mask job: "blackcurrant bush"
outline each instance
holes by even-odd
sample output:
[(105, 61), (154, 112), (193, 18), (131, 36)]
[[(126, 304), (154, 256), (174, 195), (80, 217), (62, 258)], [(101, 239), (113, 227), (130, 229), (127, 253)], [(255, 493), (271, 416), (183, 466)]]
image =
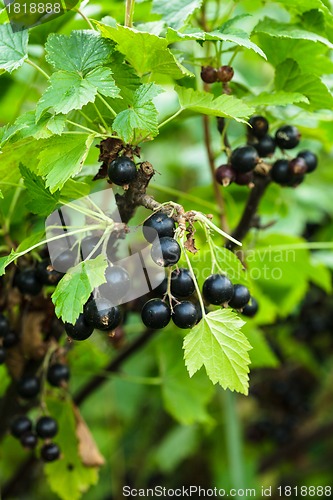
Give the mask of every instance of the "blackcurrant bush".
[(259, 139), (263, 138), (268, 132), (269, 128), (269, 125), (267, 119), (262, 116), (257, 115), (250, 118), (249, 123), (251, 126), (251, 128), (249, 128), (249, 133)]
[(259, 156), (263, 158), (270, 156), (275, 153), (276, 145), (274, 138), (269, 135), (265, 135), (267, 136), (262, 137), (257, 143), (253, 145), (257, 151)]
[(238, 172), (244, 173), (253, 170), (259, 161), (258, 154), (256, 150), (253, 146), (248, 145), (248, 146), (239, 147), (234, 150), (231, 155), (230, 160), (232, 167)]
[(254, 182), (254, 175), (253, 171), (249, 171), (251, 172), (241, 173), (243, 172), (237, 172), (235, 178), (235, 183), (240, 186), (249, 185)]
[(36, 424), (36, 432), (38, 436), (39, 437), (43, 439), (50, 438), (54, 437), (57, 434), (58, 430), (58, 426), (56, 420), (53, 418), (48, 416), (44, 416), (39, 418)]
[(26, 433), (31, 432), (32, 430), (32, 421), (26, 416), (17, 416), (11, 423), (10, 427), (10, 431), (13, 436), (18, 439)]
[(209, 84), (213, 83), (217, 81), (217, 73), (216, 69), (210, 66), (206, 66), (201, 68), (201, 78), (205, 83), (209, 83)]
[(241, 309), (246, 306), (250, 299), (250, 293), (247, 287), (243, 285), (239, 284), (235, 284), (237, 285), (234, 285), (234, 292), (232, 297), (230, 301), (229, 302), (229, 306), (233, 308), (234, 309)]
[(154, 329), (159, 329), (163, 328), (167, 326), (170, 320), (171, 316), (171, 311), (169, 305), (159, 299), (152, 299), (147, 302), (144, 305), (141, 312), (141, 317), (143, 322), (146, 327)]
[(94, 328), (104, 331), (111, 331), (115, 329), (120, 324), (121, 320), (121, 316), (119, 308), (117, 306), (113, 306), (111, 302), (104, 298), (97, 298), (91, 300), (85, 305), (84, 312), (84, 319), (87, 324)]
[(25, 375), (27, 376), (24, 376), (18, 381), (17, 390), (19, 396), (25, 399), (32, 399), (36, 397), (39, 393), (40, 389), (40, 383), (39, 379), (35, 376)]
[(217, 77), (218, 81), (225, 83), (231, 81), (234, 75), (234, 70), (231, 66), (225, 65), (217, 69)]
[(166, 237), (173, 237), (176, 229), (175, 222), (173, 219), (166, 214), (161, 212), (157, 212), (151, 216), (144, 222), (143, 227), (143, 234), (146, 240), (152, 243), (155, 239), (157, 235), (159, 238)]
[(307, 171), (308, 168), (306, 163), (304, 159), (300, 157), (299, 157), (292, 159), (289, 164), (290, 171), (291, 171), (293, 175), (303, 175), (308, 172)]
[(248, 317), (253, 317), (257, 314), (259, 307), (258, 302), (252, 296), (251, 298), (248, 304), (247, 304), (243, 307), (242, 314)]
[(36, 269), (36, 274), (39, 281), (44, 285), (55, 285), (60, 281), (64, 274), (60, 272), (55, 270), (48, 259), (45, 259), (37, 264)]
[(175, 270), (171, 273), (171, 293), (174, 297), (179, 298), (184, 298), (188, 297), (194, 293), (195, 289), (195, 284), (189, 269), (184, 268), (180, 268)]
[(96, 249), (97, 246), (100, 241), (100, 237), (96, 236), (88, 236), (83, 239), (82, 238), (81, 244), (82, 258), (85, 259), (90, 255), (90, 258), (93, 259), (100, 255), (102, 251), (102, 247), (101, 245)]
[(275, 138), (277, 146), (282, 149), (291, 149), (297, 146), (300, 141), (301, 135), (298, 129), (294, 126), (285, 125), (279, 128), (276, 133)]
[(9, 332), (10, 327), (8, 319), (2, 314), (0, 312), (0, 337), (2, 337), (7, 333)]
[(272, 180), (281, 185), (288, 185), (288, 183), (292, 180), (293, 176), (293, 175), (289, 167), (289, 163), (287, 160), (281, 159), (276, 161), (273, 165), (270, 173)]
[(38, 280), (36, 272), (34, 269), (27, 269), (17, 273), (15, 277), (15, 285), (17, 286), (21, 293), (25, 294), (36, 295), (41, 291), (42, 287), (42, 283)]
[(70, 372), (68, 366), (64, 364), (60, 363), (56, 363), (51, 365), (50, 365), (47, 372), (47, 379), (50, 385), (54, 386), (55, 387), (60, 387), (63, 383), (68, 381), (70, 377)]
[(27, 432), (20, 437), (20, 441), (23, 447), (29, 449), (33, 449), (37, 446), (38, 440), (37, 435), (31, 432)]
[(47, 443), (42, 446), (41, 451), (41, 458), (46, 462), (52, 462), (56, 460), (60, 457), (60, 450), (59, 446), (54, 443)]
[(86, 323), (83, 312), (81, 313), (73, 326), (71, 323), (65, 323), (65, 330), (67, 334), (71, 339), (80, 341), (85, 340), (90, 337), (93, 332), (94, 328), (94, 327)]
[(108, 168), (108, 177), (114, 184), (122, 186), (130, 183), (135, 180), (137, 173), (136, 165), (131, 159), (126, 156), (121, 156), (112, 161)]
[(236, 173), (229, 163), (224, 165), (220, 165), (215, 171), (215, 178), (218, 183), (226, 187), (234, 181), (236, 177)]
[(5, 362), (6, 356), (6, 352), (4, 348), (2, 347), (0, 347), (0, 365), (1, 365)]
[(171, 266), (175, 264), (179, 261), (181, 254), (181, 250), (179, 245), (177, 241), (170, 237), (162, 237), (159, 241), (155, 241), (151, 249), (151, 256), (153, 261), (160, 266), (166, 267)]
[(108, 299), (113, 303), (118, 303), (128, 292), (130, 288), (130, 277), (126, 269), (120, 266), (115, 265), (113, 266), (108, 266), (105, 272), (106, 283), (101, 285), (99, 288), (100, 294)]
[(299, 158), (303, 158), (305, 161), (307, 165), (307, 173), (309, 173), (313, 171), (317, 168), (318, 160), (317, 156), (315, 154), (308, 150), (304, 150), (300, 152), (299, 152), (297, 156)]
[(197, 307), (192, 302), (188, 301), (183, 301), (178, 304), (173, 308), (172, 319), (175, 325), (182, 329), (186, 329), (191, 328), (197, 323), (199, 315)]
[(18, 336), (13, 331), (9, 331), (3, 338), (3, 347), (6, 349), (10, 348), (17, 344), (18, 342)]
[(205, 299), (208, 303), (216, 305), (220, 305), (228, 302), (233, 297), (234, 289), (232, 282), (225, 276), (221, 274), (212, 274), (204, 282), (202, 291)]
[(71, 250), (72, 249), (67, 249), (61, 251), (54, 260), (53, 263), (53, 268), (57, 271), (63, 273), (67, 273), (68, 269), (76, 265), (77, 264), (78, 254), (77, 249)]

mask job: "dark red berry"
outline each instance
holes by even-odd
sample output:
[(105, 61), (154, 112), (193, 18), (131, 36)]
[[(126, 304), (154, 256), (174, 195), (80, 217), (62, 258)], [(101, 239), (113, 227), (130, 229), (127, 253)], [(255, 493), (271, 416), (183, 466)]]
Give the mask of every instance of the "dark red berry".
[(26, 416), (17, 416), (12, 422), (10, 427), (10, 431), (13, 436), (18, 439), (26, 433), (31, 432), (32, 428), (32, 421)]
[(265, 135), (267, 136), (262, 137), (258, 142), (253, 145), (257, 151), (259, 156), (262, 158), (268, 157), (274, 154), (276, 148), (276, 144), (274, 138), (269, 135)]
[(136, 165), (131, 159), (126, 156), (121, 156), (112, 161), (108, 169), (108, 177), (114, 184), (122, 186), (130, 183), (135, 180), (137, 173)]
[(165, 327), (169, 323), (171, 316), (171, 311), (169, 306), (164, 302), (160, 299), (152, 299), (147, 302), (144, 305), (141, 312), (141, 317), (143, 322), (146, 327), (154, 329), (160, 329)]
[(189, 301), (183, 301), (178, 304), (173, 308), (172, 319), (175, 325), (182, 329), (192, 328), (198, 321), (199, 314), (196, 305)]
[(67, 334), (71, 339), (80, 341), (85, 340), (90, 337), (93, 332), (94, 328), (93, 326), (87, 324), (84, 318), (84, 317), (83, 313), (81, 313), (76, 321), (74, 325), (70, 323), (65, 323), (65, 330)]
[(220, 165), (215, 171), (215, 178), (218, 183), (226, 187), (234, 181), (236, 177), (236, 173), (229, 163), (224, 165)]
[(317, 168), (318, 160), (317, 156), (313, 153), (312, 152), (307, 150), (302, 150), (304, 151), (299, 152), (297, 156), (299, 158), (303, 158), (305, 161), (307, 165), (307, 173), (311, 173), (312, 172)]
[(231, 164), (235, 171), (245, 173), (253, 170), (259, 161), (259, 157), (256, 150), (253, 146), (245, 146), (237, 148), (232, 152), (230, 159)]
[(217, 79), (221, 82), (226, 83), (232, 80), (232, 79), (234, 75), (234, 71), (232, 67), (227, 65), (224, 65), (217, 69)]
[(229, 306), (233, 308), (234, 309), (241, 309), (246, 306), (250, 299), (250, 293), (247, 287), (243, 285), (239, 284), (235, 284), (237, 285), (234, 285), (234, 292), (232, 297), (230, 301), (229, 302)]
[(47, 443), (42, 446), (41, 451), (41, 458), (46, 462), (52, 462), (56, 460), (60, 457), (60, 448), (54, 443)]
[(201, 68), (201, 78), (204, 82), (209, 84), (213, 83), (217, 81), (217, 73), (216, 69), (210, 66), (206, 66)]
[(300, 157), (299, 157), (292, 159), (289, 164), (290, 171), (291, 171), (293, 175), (302, 175), (306, 173), (308, 168), (306, 163), (304, 159)]
[(249, 121), (250, 126), (248, 130), (250, 134), (258, 139), (262, 138), (267, 134), (269, 129), (269, 125), (267, 119), (262, 116), (257, 115), (252, 117), (251, 117)]
[(241, 185), (241, 186), (245, 185), (249, 185), (253, 183), (254, 179), (254, 175), (253, 171), (252, 171), (244, 173), (240, 172), (238, 172), (236, 173), (235, 182), (237, 185)]
[(301, 135), (298, 129), (294, 126), (285, 125), (287, 126), (280, 127), (275, 134), (275, 138), (277, 146), (282, 149), (292, 149), (298, 145), (300, 141)]
[(155, 240), (157, 236), (160, 238), (168, 236), (169, 237), (173, 237), (176, 229), (175, 222), (173, 219), (166, 214), (162, 212), (157, 212), (144, 221), (143, 227), (143, 234), (146, 240), (151, 243)]

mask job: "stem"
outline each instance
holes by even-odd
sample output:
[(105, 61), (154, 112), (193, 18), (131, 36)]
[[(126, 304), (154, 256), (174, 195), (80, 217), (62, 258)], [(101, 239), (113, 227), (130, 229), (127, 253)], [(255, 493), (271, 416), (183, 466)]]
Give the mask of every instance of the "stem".
[(9, 234), (10, 230), (10, 225), (13, 213), (22, 189), (23, 187), (23, 182), (21, 178), (16, 188), (10, 205), (7, 216), (5, 219), (5, 228), (7, 233)]
[(80, 9), (74, 9), (74, 11), (75, 11), (86, 21), (90, 28), (91, 29), (95, 31), (96, 31), (96, 29), (92, 24), (90, 21)]
[(158, 126), (159, 130), (161, 128), (168, 123), (178, 116), (183, 110), (183, 108), (180, 108), (180, 109), (168, 118), (166, 119), (161, 123)]
[(202, 313), (202, 319), (204, 319), (206, 315), (205, 307), (203, 301), (200, 289), (190, 260), (187, 254), (187, 251), (184, 245), (184, 243), (185, 237), (183, 237), (181, 241), (182, 250), (186, 260), (189, 269), (192, 276), (197, 294), (201, 309)]
[(109, 130), (108, 129), (108, 127), (105, 121), (96, 104), (97, 103), (93, 103), (93, 105), (98, 115), (100, 120), (104, 127), (105, 131)]
[(97, 131), (86, 127), (82, 125), (67, 119), (66, 122), (72, 125), (95, 135), (99, 133)]
[(187, 193), (184, 193), (176, 189), (164, 186), (160, 186), (155, 184), (149, 186), (151, 190), (152, 189), (172, 196), (177, 196), (182, 198), (191, 202), (198, 203), (204, 207), (208, 208), (211, 211), (217, 212), (216, 205), (200, 198), (200, 199)]
[(98, 97), (101, 101), (107, 108), (112, 114), (115, 118), (117, 115), (117, 114), (105, 99), (98, 93), (97, 94)]
[(195, 215), (195, 219), (202, 222), (203, 224), (207, 225), (215, 231), (222, 235), (225, 239), (226, 238), (232, 242), (236, 245), (242, 246), (242, 243), (234, 238), (234, 237), (229, 235), (218, 227), (209, 219), (203, 214), (199, 212), (193, 211)]
[(43, 69), (31, 60), (30, 59), (26, 59), (25, 62), (33, 67), (42, 74), (45, 78), (49, 79), (50, 77)]
[(126, 0), (125, 20), (125, 26), (126, 26), (131, 28), (133, 24), (134, 6), (135, 8), (135, 0)]

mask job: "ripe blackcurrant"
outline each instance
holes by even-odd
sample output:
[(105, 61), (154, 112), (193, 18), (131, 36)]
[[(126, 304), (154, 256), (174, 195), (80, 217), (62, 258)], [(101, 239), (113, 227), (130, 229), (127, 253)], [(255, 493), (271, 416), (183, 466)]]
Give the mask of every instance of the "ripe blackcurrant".
[(41, 451), (41, 458), (46, 462), (52, 462), (56, 460), (60, 457), (60, 450), (59, 446), (54, 443), (47, 443), (42, 446)]
[(27, 375), (25, 376), (24, 376), (18, 381), (17, 390), (19, 396), (25, 399), (30, 399), (35, 398), (38, 394), (40, 390), (40, 382), (38, 378), (35, 376)]
[(27, 269), (17, 273), (15, 277), (15, 285), (17, 286), (21, 293), (25, 294), (36, 295), (41, 291), (42, 287), (42, 283), (38, 280), (36, 272), (34, 269)]
[(10, 431), (13, 436), (18, 439), (26, 433), (31, 432), (32, 428), (32, 421), (26, 416), (17, 416), (11, 423), (10, 427)]
[(154, 293), (158, 296), (160, 297), (164, 296), (167, 291), (167, 288), (168, 280), (166, 276), (161, 283), (154, 289)]
[(318, 160), (317, 156), (315, 154), (308, 150), (304, 150), (300, 152), (299, 152), (297, 156), (299, 158), (303, 158), (305, 161), (307, 165), (307, 173), (311, 173), (312, 172), (317, 168)]
[(50, 384), (51, 385), (55, 387), (60, 387), (63, 383), (68, 381), (70, 377), (70, 372), (68, 366), (64, 364), (60, 363), (56, 363), (54, 364), (49, 366), (47, 373), (47, 379)]
[(252, 296), (251, 298), (248, 304), (247, 304), (243, 307), (242, 314), (248, 317), (254, 317), (258, 311), (259, 307), (259, 305), (257, 301)]
[(256, 150), (253, 146), (248, 145), (248, 146), (239, 147), (234, 150), (231, 155), (230, 160), (232, 167), (238, 172), (244, 173), (253, 170), (259, 161), (258, 154)]
[(216, 69), (210, 66), (206, 66), (201, 68), (201, 78), (205, 83), (209, 83), (209, 84), (213, 83), (217, 81), (217, 73)]
[(196, 305), (189, 301), (183, 301), (178, 304), (173, 308), (172, 319), (175, 325), (183, 329), (191, 328), (197, 323), (199, 314)]
[(76, 265), (77, 263), (78, 254), (77, 249), (72, 250), (68, 249), (64, 250), (63, 249), (54, 260), (53, 263), (53, 268), (57, 271), (63, 273), (67, 273), (68, 269)]
[(177, 263), (180, 258), (181, 254), (181, 250), (179, 245), (177, 241), (173, 238), (169, 237), (162, 237), (159, 241), (155, 241), (151, 249), (151, 256), (153, 261), (160, 266), (166, 267), (171, 266)]
[(155, 239), (157, 235), (159, 238), (166, 237), (173, 237), (176, 229), (175, 222), (173, 219), (166, 214), (161, 212), (155, 213), (144, 222), (143, 227), (143, 234), (146, 240), (152, 243)]
[(299, 130), (294, 126), (285, 125), (287, 126), (280, 127), (275, 134), (275, 138), (277, 146), (282, 149), (292, 149), (298, 145), (301, 137)]
[(289, 164), (290, 171), (291, 171), (293, 175), (303, 175), (308, 172), (307, 171), (308, 168), (306, 163), (304, 159), (300, 157), (299, 157), (292, 159)]
[(232, 67), (227, 65), (224, 65), (217, 69), (217, 79), (221, 82), (226, 83), (232, 80), (232, 79), (234, 75), (234, 71)]
[(69, 323), (65, 323), (65, 330), (67, 334), (71, 339), (76, 340), (81, 340), (79, 341), (85, 340), (90, 337), (93, 332), (94, 328), (93, 326), (87, 324), (85, 321), (83, 313), (81, 313), (76, 321), (74, 325), (73, 325)]
[(194, 281), (190, 272), (189, 269), (184, 268), (180, 268), (173, 271), (171, 275), (171, 293), (174, 297), (179, 298), (184, 298), (188, 297), (193, 294), (195, 290), (195, 286)]
[(2, 314), (0, 312), (0, 337), (2, 337), (7, 333), (8, 333), (10, 328), (8, 319)]
[(233, 308), (234, 309), (241, 309), (246, 306), (250, 299), (250, 293), (247, 287), (243, 285), (239, 284), (235, 284), (237, 285), (234, 285), (234, 292), (232, 297), (230, 301), (229, 302), (229, 306)]
[(87, 324), (94, 328), (104, 331), (112, 331), (120, 324), (121, 320), (121, 316), (119, 308), (117, 306), (113, 306), (111, 302), (104, 298), (97, 298), (89, 301), (86, 305), (84, 309), (84, 319)]
[(112, 161), (108, 168), (108, 177), (114, 184), (122, 186), (130, 183), (135, 180), (137, 173), (136, 165), (131, 159), (126, 156), (121, 156)]
[(83, 259), (86, 259), (90, 254), (90, 258), (93, 259), (100, 255), (102, 251), (102, 247), (101, 245), (96, 249), (97, 246), (100, 241), (100, 237), (96, 236), (88, 236), (81, 240), (81, 247), (82, 255)]
[(20, 441), (23, 447), (29, 449), (33, 449), (37, 446), (38, 440), (37, 435), (31, 432), (27, 432), (20, 437)]
[(257, 143), (253, 145), (257, 151), (259, 156), (263, 158), (270, 156), (274, 153), (276, 148), (276, 144), (274, 138), (269, 135), (266, 135), (260, 139)]
[(240, 172), (236, 172), (235, 183), (238, 185), (242, 186), (246, 185), (250, 185), (254, 180), (254, 175), (253, 171), (252, 171), (244, 173)]
[(113, 303), (117, 303), (126, 295), (130, 288), (130, 277), (126, 269), (120, 266), (114, 265), (116, 266), (108, 266), (105, 272), (106, 283), (101, 285), (99, 288), (101, 295), (107, 298)]
[(6, 352), (4, 348), (2, 347), (0, 347), (0, 365), (1, 365), (5, 362), (6, 356)]
[(259, 139), (263, 138), (268, 132), (269, 128), (269, 125), (267, 119), (262, 116), (257, 115), (250, 118), (249, 123), (251, 126), (251, 128), (249, 128), (249, 133)]
[(44, 285), (55, 285), (60, 281), (63, 276), (63, 273), (59, 273), (61, 272), (55, 270), (48, 259), (45, 259), (37, 264), (36, 269), (36, 274), (39, 281)]
[(57, 434), (58, 430), (58, 426), (56, 420), (53, 418), (48, 416), (44, 416), (39, 418), (36, 424), (36, 432), (38, 436), (39, 437), (43, 439), (50, 438), (54, 437)]
[(11, 331), (9, 331), (3, 338), (3, 347), (6, 349), (10, 348), (17, 344), (18, 342), (18, 337), (15, 332)]
[(236, 173), (229, 163), (224, 165), (220, 165), (215, 171), (215, 178), (218, 183), (226, 187), (227, 186), (234, 181), (236, 177)]
[(278, 160), (274, 163), (270, 173), (271, 175), (272, 180), (281, 185), (288, 185), (288, 183), (292, 180), (293, 176), (293, 175), (289, 167), (289, 163), (287, 160), (281, 159), (279, 160)]
[(208, 277), (204, 282), (202, 291), (205, 299), (208, 303), (216, 305), (220, 305), (228, 302), (233, 297), (234, 289), (232, 282), (226, 276), (219, 274), (213, 274)]
[(154, 329), (160, 329), (166, 327), (170, 320), (171, 316), (171, 311), (169, 305), (159, 299), (152, 299), (147, 302), (144, 305), (141, 312), (141, 317), (143, 322), (146, 327)]

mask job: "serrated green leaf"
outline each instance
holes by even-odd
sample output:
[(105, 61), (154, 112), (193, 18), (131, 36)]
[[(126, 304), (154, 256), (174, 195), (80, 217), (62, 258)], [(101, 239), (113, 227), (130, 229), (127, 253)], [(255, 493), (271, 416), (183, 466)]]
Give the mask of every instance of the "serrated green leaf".
[(45, 45), (46, 55), (46, 60), (57, 70), (80, 73), (83, 77), (90, 71), (109, 62), (113, 49), (112, 45), (108, 40), (104, 39), (95, 31), (83, 30), (78, 31), (73, 31), (70, 36), (54, 33), (50, 34)]
[(166, 25), (173, 28), (178, 29), (184, 25), (188, 19), (195, 11), (201, 7), (203, 0), (153, 0), (152, 11), (153, 12), (161, 15)]
[(158, 113), (156, 108), (152, 101), (152, 99), (164, 90), (152, 83), (141, 85), (134, 93), (132, 101), (128, 106), (128, 109), (121, 111), (116, 117), (113, 123), (113, 128), (125, 143), (130, 143), (136, 140), (137, 142), (143, 137), (150, 135), (152, 138), (158, 134)]
[(89, 83), (91, 85), (97, 88), (97, 91), (101, 94), (107, 97), (111, 97), (113, 98), (118, 97), (120, 90), (116, 87), (115, 82), (112, 75), (113, 74), (110, 68), (104, 68), (100, 67), (93, 70), (86, 75), (86, 79)]
[(249, 37), (249, 34), (241, 29), (236, 28), (227, 25), (226, 27), (222, 26), (219, 30), (215, 30), (206, 34), (205, 37), (206, 40), (219, 40), (228, 42), (233, 43), (239, 46), (252, 50), (258, 54), (265, 59), (267, 59), (265, 54), (260, 47), (251, 41)]
[(97, 25), (104, 37), (110, 38), (116, 42), (118, 50), (125, 55), (126, 59), (133, 67), (140, 77), (146, 74), (152, 74), (151, 78), (157, 75), (168, 75), (176, 79), (182, 78), (186, 75), (192, 74), (188, 70), (179, 63), (171, 52), (167, 47), (168, 43), (166, 39), (149, 33), (144, 33), (132, 28), (125, 27), (118, 25), (115, 27), (108, 26), (98, 22)]
[(61, 189), (69, 178), (73, 177), (80, 171), (94, 139), (93, 135), (87, 136), (82, 135), (78, 136), (69, 136), (61, 137), (55, 136), (43, 141), (42, 150), (38, 156), (39, 161), (38, 168), (38, 173), (46, 179), (46, 187), (49, 188), (51, 193)]
[(65, 275), (58, 284), (52, 296), (52, 300), (55, 306), (55, 314), (64, 321), (74, 324), (78, 317), (83, 311), (83, 307), (93, 290), (107, 281), (104, 274), (107, 266), (106, 258), (100, 254), (97, 258), (81, 262), (76, 266), (68, 270)]
[(20, 164), (20, 170), (27, 192), (28, 199), (27, 208), (33, 213), (46, 216), (50, 214), (55, 208), (58, 203), (59, 199), (59, 193), (51, 194), (49, 190), (45, 186), (44, 181), (34, 173), (22, 164)]
[(290, 0), (277, 0), (277, 3), (284, 5), (289, 10), (295, 11), (302, 14), (303, 13), (310, 10), (316, 9), (320, 11), (324, 14), (327, 19), (333, 20), (333, 15), (332, 13), (322, 0), (293, 0), (291, 3)]
[(271, 92), (273, 93), (264, 92), (256, 96), (249, 96), (245, 99), (247, 103), (253, 106), (284, 106), (290, 104), (302, 102), (305, 103), (309, 103), (309, 100), (303, 95), (299, 93), (288, 92), (282, 91)]
[(198, 113), (215, 116), (219, 116), (232, 118), (240, 122), (245, 122), (254, 112), (254, 108), (249, 106), (242, 101), (234, 97), (226, 95), (222, 95), (214, 99), (213, 95), (209, 93), (194, 90), (190, 88), (176, 86), (175, 90), (177, 91), (179, 98), (181, 107), (184, 109), (188, 109)]
[(235, 391), (248, 395), (248, 376), (250, 359), (248, 353), (251, 348), (251, 346), (243, 333), (242, 334), (241, 328), (245, 323), (233, 312), (227, 309), (221, 309), (210, 313), (203, 318), (191, 331), (185, 338), (183, 346), (185, 351), (184, 356), (186, 365), (191, 377), (203, 366), (205, 367), (207, 374), (214, 384), (218, 383), (225, 389)]
[(28, 30), (13, 32), (11, 25), (10, 23), (0, 25), (0, 69), (10, 72), (20, 67), (28, 56), (27, 54), (28, 38)]

